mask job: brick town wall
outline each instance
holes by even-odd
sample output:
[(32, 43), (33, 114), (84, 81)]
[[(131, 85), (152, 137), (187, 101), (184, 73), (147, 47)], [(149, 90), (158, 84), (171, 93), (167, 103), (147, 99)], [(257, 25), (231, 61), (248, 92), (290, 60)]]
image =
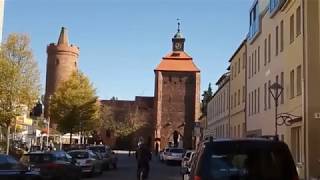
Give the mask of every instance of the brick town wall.
[[(137, 141), (138, 137), (142, 136), (147, 142), (150, 136), (150, 144), (152, 144), (153, 138), (154, 126), (153, 109), (153, 97), (136, 97), (135, 101), (111, 100), (102, 100), (101, 102), (102, 106), (108, 106), (114, 114), (115, 118), (119, 121), (129, 121), (128, 117), (132, 117), (133, 113), (135, 117), (134, 120), (139, 121), (145, 122), (145, 126), (144, 126), (131, 135), (127, 137), (123, 138), (115, 137), (114, 134), (110, 133), (105, 129), (100, 129), (100, 135), (104, 144), (107, 144), (114, 148), (119, 149), (132, 149), (136, 148)], [(108, 134), (110, 136), (107, 136), (107, 132)]]

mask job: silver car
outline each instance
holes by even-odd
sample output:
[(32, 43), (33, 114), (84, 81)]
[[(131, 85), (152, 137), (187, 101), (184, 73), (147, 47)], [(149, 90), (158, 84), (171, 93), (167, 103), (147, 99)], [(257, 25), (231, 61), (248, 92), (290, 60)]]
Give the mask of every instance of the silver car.
[(91, 176), (93, 176), (95, 174), (102, 174), (103, 170), (103, 165), (102, 167), (103, 162), (102, 159), (99, 158), (99, 156), (90, 150), (73, 150), (68, 152), (68, 153), (75, 161), (76, 159), (76, 164), (81, 167), (82, 173), (87, 174), (88, 174)]
[(104, 169), (109, 169), (111, 166), (113, 169), (117, 169), (117, 163), (118, 159), (116, 154), (112, 151), (110, 147), (106, 145), (92, 145), (94, 146), (89, 146), (88, 149), (96, 153), (101, 154), (101, 155), (103, 158), (103, 165)]

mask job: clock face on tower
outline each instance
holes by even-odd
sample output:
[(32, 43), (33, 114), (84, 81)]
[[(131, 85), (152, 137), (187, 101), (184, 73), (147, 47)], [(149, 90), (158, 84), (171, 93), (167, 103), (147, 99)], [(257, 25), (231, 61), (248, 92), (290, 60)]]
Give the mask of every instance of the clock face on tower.
[(178, 42), (176, 42), (174, 46), (175, 50), (181, 50), (182, 46), (182, 44)]

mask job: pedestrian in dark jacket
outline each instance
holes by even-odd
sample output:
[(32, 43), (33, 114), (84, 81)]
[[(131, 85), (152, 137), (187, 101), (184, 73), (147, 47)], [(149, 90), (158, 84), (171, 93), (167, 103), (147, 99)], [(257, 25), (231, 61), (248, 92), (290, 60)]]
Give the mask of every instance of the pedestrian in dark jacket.
[(142, 142), (141, 141), (136, 152), (137, 166), (137, 175), (139, 178), (139, 174), (142, 169), (145, 168), (145, 178), (147, 178), (149, 173), (150, 168), (149, 163), (149, 162), (151, 159), (151, 152), (147, 146)]

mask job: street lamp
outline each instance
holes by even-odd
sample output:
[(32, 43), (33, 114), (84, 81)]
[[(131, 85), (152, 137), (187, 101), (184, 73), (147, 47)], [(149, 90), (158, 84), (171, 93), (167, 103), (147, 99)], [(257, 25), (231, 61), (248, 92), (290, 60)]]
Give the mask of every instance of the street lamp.
[(277, 125), (278, 127), (277, 117), (278, 119), (277, 115), (278, 101), (278, 100), (280, 96), (283, 92), (283, 87), (277, 82), (273, 83), (269, 88), (269, 91), (271, 94), (275, 102), (275, 134), (276, 138), (278, 138)]

